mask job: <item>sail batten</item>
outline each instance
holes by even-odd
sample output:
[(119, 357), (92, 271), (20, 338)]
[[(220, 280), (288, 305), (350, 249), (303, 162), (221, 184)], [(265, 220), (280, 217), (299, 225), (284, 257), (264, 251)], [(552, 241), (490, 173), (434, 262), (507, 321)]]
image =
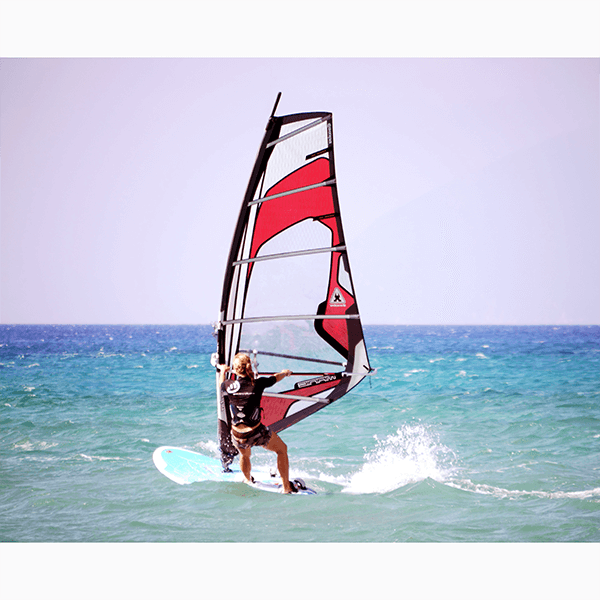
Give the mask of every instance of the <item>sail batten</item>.
[(281, 142), (289, 139), (294, 136), (304, 132), (314, 127), (319, 125), (331, 117), (326, 116), (319, 119), (314, 122), (299, 128), (277, 139), (272, 141), (267, 144), (267, 149)]
[(343, 251), (347, 248), (344, 246), (335, 246), (337, 247), (325, 248), (318, 248), (307, 250), (288, 252), (239, 260), (234, 262), (233, 266), (249, 263), (282, 258), (322, 253), (333, 252), (339, 252)]
[[(312, 112), (270, 117), (241, 206), (226, 267), (219, 322), (216, 327), (218, 363), (230, 365), (240, 348), (251, 348), (257, 375), (277, 373), (285, 368), (295, 373), (263, 393), (263, 422), (276, 432), (291, 426), (344, 396), (372, 371), (367, 355), (341, 218), (335, 169), (332, 113)], [(229, 464), (236, 453), (230, 442), (228, 409), (217, 385), (220, 446), (224, 465)]]
[(276, 194), (259, 198), (250, 202), (249, 206), (260, 204), (264, 202), (269, 201), (283, 197), (312, 190), (318, 188), (332, 185), (336, 183), (335, 179), (331, 179), (326, 181), (303, 187), (290, 190)]
[(312, 357), (299, 356), (286, 354), (268, 352), (261, 349), (260, 353), (256, 350), (243, 350), (243, 349), (239, 351), (248, 354), (253, 354), (277, 357), (310, 362), (316, 363), (327, 364), (345, 367), (347, 363), (325, 360)]
[(299, 320), (303, 321), (318, 320), (341, 320), (360, 319), (360, 315), (356, 314), (351, 314), (349, 315), (288, 315), (276, 316), (254, 317), (250, 317), (223, 321), (221, 325), (232, 325), (246, 323), (270, 322), (275, 321), (288, 321)]
[(315, 402), (319, 402), (325, 404), (331, 403), (331, 400), (326, 398), (314, 397), (310, 397), (298, 395), (291, 394), (275, 393), (266, 391), (264, 394), (265, 397), (270, 398), (275, 398), (287, 400), (291, 399), (305, 401), (309, 399)]

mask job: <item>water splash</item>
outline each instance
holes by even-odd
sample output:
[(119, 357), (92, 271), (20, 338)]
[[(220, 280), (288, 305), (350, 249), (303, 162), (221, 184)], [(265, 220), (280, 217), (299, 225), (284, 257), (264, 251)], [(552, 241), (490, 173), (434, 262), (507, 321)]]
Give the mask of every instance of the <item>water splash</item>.
[(193, 451), (205, 451), (214, 456), (219, 456), (219, 447), (216, 441), (212, 440), (208, 440), (204, 441), (200, 441), (193, 446)]
[(454, 471), (453, 463), (455, 459), (454, 453), (440, 442), (437, 435), (429, 428), (420, 424), (415, 425), (405, 425), (397, 430), (396, 434), (390, 435), (383, 440), (376, 438), (376, 447), (365, 455), (365, 463), (359, 472), (352, 475), (343, 492), (356, 494), (383, 493), (429, 478), (439, 481), (445, 481)]

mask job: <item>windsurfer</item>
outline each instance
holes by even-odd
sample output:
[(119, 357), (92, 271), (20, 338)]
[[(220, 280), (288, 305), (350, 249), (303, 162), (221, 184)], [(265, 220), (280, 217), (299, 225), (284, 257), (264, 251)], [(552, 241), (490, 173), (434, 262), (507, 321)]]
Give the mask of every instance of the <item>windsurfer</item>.
[(237, 353), (232, 363), (232, 369), (237, 377), (233, 379), (226, 379), (227, 372), (231, 369), (226, 365), (218, 365), (220, 373), (219, 380), (222, 393), (228, 398), (232, 420), (231, 434), (233, 443), (240, 453), (240, 467), (248, 484), (253, 481), (251, 474), (251, 446), (261, 446), (277, 454), (277, 466), (282, 482), (284, 493), (292, 493), (293, 489), (289, 479), (289, 462), (286, 445), (280, 437), (261, 422), (261, 410), (260, 403), (264, 389), (273, 385), (293, 373), (288, 370), (284, 370), (272, 376), (254, 378), (250, 357), (243, 353)]

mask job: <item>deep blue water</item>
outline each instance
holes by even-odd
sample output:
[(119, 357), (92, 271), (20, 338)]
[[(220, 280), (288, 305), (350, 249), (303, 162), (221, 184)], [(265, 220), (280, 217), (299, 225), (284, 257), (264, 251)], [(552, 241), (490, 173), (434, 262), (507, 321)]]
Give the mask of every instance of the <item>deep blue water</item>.
[[(514, 327), (366, 326), (365, 331), (371, 361), (377, 372), (345, 398), (281, 434), (289, 449), (291, 470), (320, 492), (317, 497), (282, 497), (253, 490), (242, 484), (208, 483), (179, 486), (161, 475), (150, 460), (155, 447), (170, 444), (216, 455), (214, 371), (209, 362), (215, 343), (209, 326), (4, 326), (0, 326), (0, 540), (9, 542), (600, 542), (600, 326)], [(255, 464), (275, 465), (271, 454), (261, 449), (254, 453)]]

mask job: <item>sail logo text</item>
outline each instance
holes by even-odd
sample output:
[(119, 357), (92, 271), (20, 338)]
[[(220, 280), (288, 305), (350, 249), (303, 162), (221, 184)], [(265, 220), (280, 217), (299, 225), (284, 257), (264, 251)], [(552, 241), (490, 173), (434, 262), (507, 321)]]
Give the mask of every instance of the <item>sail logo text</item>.
[(305, 388), (311, 386), (336, 380), (336, 375), (330, 374), (328, 375), (324, 375), (320, 377), (314, 379), (302, 381), (296, 384), (297, 388)]

